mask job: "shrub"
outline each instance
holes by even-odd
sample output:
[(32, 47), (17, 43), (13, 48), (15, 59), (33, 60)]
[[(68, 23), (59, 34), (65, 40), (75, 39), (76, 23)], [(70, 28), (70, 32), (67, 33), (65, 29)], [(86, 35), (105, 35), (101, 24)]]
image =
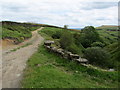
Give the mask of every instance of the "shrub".
[(63, 33), (62, 34), (62, 35), (60, 39), (60, 46), (64, 49), (76, 54), (80, 54), (82, 49), (78, 47), (75, 43), (75, 39), (74, 39), (72, 34), (70, 32), (66, 31)]
[(109, 53), (102, 49), (98, 47), (89, 47), (91, 48), (87, 48), (84, 53), (84, 57), (89, 60), (90, 63), (95, 65), (107, 67), (111, 65), (110, 64), (109, 57), (110, 57)]
[(80, 49), (74, 44), (71, 44), (71, 45), (67, 47), (67, 50), (75, 54), (79, 54), (80, 53)]
[(80, 39), (80, 33), (74, 33), (73, 36), (75, 39), (75, 44), (79, 46), (81, 44)]
[(66, 30), (63, 34), (62, 32), (62, 35), (60, 39), (60, 44), (63, 49), (67, 49), (67, 47), (68, 47), (74, 43), (74, 41), (73, 37), (71, 33), (67, 31)]
[(62, 31), (58, 31), (52, 35), (52, 38), (56, 39), (60, 39), (61, 35), (62, 35)]

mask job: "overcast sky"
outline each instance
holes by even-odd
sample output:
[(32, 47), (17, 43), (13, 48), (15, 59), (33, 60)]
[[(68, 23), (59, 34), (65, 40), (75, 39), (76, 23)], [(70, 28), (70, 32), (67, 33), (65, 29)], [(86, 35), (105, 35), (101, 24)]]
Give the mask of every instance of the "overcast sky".
[(5, 21), (7, 20), (11, 21), (28, 22), (34, 22), (44, 24), (56, 25), (58, 26), (69, 25), (69, 27), (74, 28), (81, 28), (85, 26), (92, 25), (92, 26), (109, 25), (117, 25), (118, 23), (118, 1), (120, 0), (1, 0), (0, 4), (1, 4), (0, 6), (2, 6), (0, 9), (2, 16), (0, 19)]

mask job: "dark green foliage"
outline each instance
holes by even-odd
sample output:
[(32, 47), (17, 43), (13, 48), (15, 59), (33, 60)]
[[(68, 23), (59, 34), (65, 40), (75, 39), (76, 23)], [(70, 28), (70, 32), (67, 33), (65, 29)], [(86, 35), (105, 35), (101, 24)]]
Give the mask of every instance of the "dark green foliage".
[(81, 44), (80, 39), (80, 33), (74, 33), (73, 36), (75, 40), (75, 44), (79, 46)]
[(62, 35), (60, 39), (60, 44), (63, 49), (67, 49), (67, 47), (68, 47), (74, 43), (74, 39), (71, 33), (67, 31), (66, 30), (63, 34), (62, 32)]
[(110, 64), (109, 65), (110, 61), (109, 62), (110, 57), (109, 59), (110, 55), (108, 54), (109, 53), (104, 50), (98, 47), (89, 47), (91, 48), (87, 48), (84, 53), (84, 57), (88, 59), (89, 61), (89, 63), (100, 66), (108, 67)]
[(64, 29), (68, 29), (68, 25), (64, 25)]
[[(55, 42), (57, 39), (59, 43), (60, 41), (60, 43), (55, 44), (60, 47), (60, 46), (65, 49), (72, 52), (72, 53), (76, 53), (80, 55), (82, 58), (83, 56), (83, 52), (84, 54), (85, 48), (89, 47), (87, 46), (91, 47), (101, 47), (101, 50), (102, 48), (104, 52), (104, 47), (110, 44), (111, 43), (116, 42), (109, 36), (112, 34), (108, 34), (108, 32), (111, 33), (114, 33), (109, 31), (107, 32), (103, 33), (105, 32), (102, 30), (97, 31), (100, 33), (98, 34), (94, 27), (90, 26), (87, 26), (89, 27), (85, 27), (81, 32), (71, 32), (71, 31), (59, 28), (55, 28), (51, 27), (53, 28), (48, 27), (44, 28), (41, 32), (42, 32), (53, 38), (52, 41), (54, 38)], [(119, 56), (118, 55), (117, 53), (113, 55), (113, 53), (111, 53), (111, 56), (108, 56), (109, 60), (105, 60), (109, 62), (108, 63), (104, 63), (104, 62), (101, 61), (102, 63), (98, 63), (101, 64), (98, 66), (103, 65), (103, 63), (105, 64), (103, 67), (104, 68), (110, 66), (108, 67), (114, 68), (114, 66), (115, 65), (116, 65), (117, 62), (114, 63), (114, 65), (113, 64), (113, 60), (111, 60), (111, 58)], [(102, 36), (102, 35), (107, 36), (105, 37), (110, 38), (106, 40), (104, 36), (104, 38), (100, 36)], [(106, 50), (109, 52), (111, 51)], [(114, 32), (115, 33), (116, 36), (116, 32)], [(95, 53), (94, 57), (96, 55)]]
[(52, 38), (56, 39), (60, 39), (61, 35), (62, 35), (62, 31), (58, 31), (52, 35)]
[(73, 35), (75, 42), (76, 45), (82, 50), (86, 49), (82, 46), (82, 45), (80, 41), (80, 33), (74, 33)]
[[(60, 39), (60, 44), (62, 48), (67, 50), (73, 53), (80, 54), (81, 53), (81, 50), (82, 50), (80, 46), (79, 47), (75, 44), (75, 39), (73, 38), (73, 35), (70, 32), (66, 31), (65, 32), (64, 31)], [(79, 48), (80, 47), (80, 48)]]
[(72, 44), (71, 45), (67, 47), (67, 50), (73, 53), (78, 54), (80, 53), (80, 48), (78, 48), (74, 43)]
[(90, 26), (89, 26), (85, 27), (85, 28), (81, 30), (80, 39), (81, 44), (82, 44), (85, 48), (90, 47), (93, 42), (100, 41), (100, 39), (99, 35), (94, 27)]
[(115, 68), (116, 68), (120, 67), (120, 49), (119, 42), (117, 42), (112, 44), (111, 44), (104, 48), (107, 50), (107, 51), (111, 53), (110, 59), (112, 62)]
[(93, 47), (100, 47), (102, 48), (106, 45), (104, 43), (100, 42), (95, 42), (90, 45)]
[(77, 33), (75, 31), (71, 31), (59, 28), (55, 28), (51, 27), (52, 28), (48, 27), (47, 27), (43, 29), (39, 32), (47, 34), (47, 36), (52, 37), (55, 41), (56, 42), (57, 40), (57, 43), (55, 43), (56, 45), (62, 48), (72, 52), (74, 53), (81, 54), (82, 52), (83, 47), (80, 43), (78, 46), (75, 42), (76, 42), (74, 36), (73, 38), (74, 33)]

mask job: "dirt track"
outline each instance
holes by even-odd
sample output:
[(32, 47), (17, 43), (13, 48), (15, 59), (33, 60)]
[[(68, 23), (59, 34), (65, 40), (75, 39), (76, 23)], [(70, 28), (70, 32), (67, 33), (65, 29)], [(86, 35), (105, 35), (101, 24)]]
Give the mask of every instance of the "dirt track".
[[(37, 30), (32, 32), (32, 38), (16, 46), (14, 46), (14, 45), (10, 47), (3, 50), (2, 53), (2, 88), (20, 88), (20, 82), (22, 78), (23, 70), (24, 70), (26, 66), (26, 62), (35, 51), (37, 51), (38, 47), (39, 44), (44, 40), (43, 37), (42, 37), (36, 32), (42, 29), (44, 28), (42, 26), (41, 28)], [(9, 52), (11, 49), (22, 46), (23, 45), (27, 44), (28, 43), (32, 43), (31, 45), (21, 48), (16, 51), (8, 53), (5, 52)]]

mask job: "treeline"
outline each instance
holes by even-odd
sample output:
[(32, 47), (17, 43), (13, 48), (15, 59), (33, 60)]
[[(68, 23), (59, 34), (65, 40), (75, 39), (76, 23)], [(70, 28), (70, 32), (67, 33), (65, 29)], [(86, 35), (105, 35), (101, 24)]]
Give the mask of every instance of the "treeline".
[[(85, 58), (88, 59), (90, 64), (96, 65), (103, 68), (113, 68), (118, 69), (116, 68), (120, 65), (116, 63), (120, 63), (118, 60), (118, 49), (115, 48), (117, 47), (112, 47), (112, 51), (110, 52), (109, 48), (107, 50), (107, 46), (108, 48), (109, 46), (110, 45), (105, 42), (107, 41), (105, 41), (101, 38), (99, 33), (97, 31), (93, 26), (88, 26), (84, 28), (79, 32), (69, 31), (68, 29), (64, 29), (50, 28), (45, 28), (42, 32), (48, 35), (53, 38), (56, 42), (56, 45), (66, 50), (76, 54), (79, 54), (80, 56)], [(118, 48), (117, 44), (116, 45)], [(117, 51), (114, 51), (115, 50)]]

